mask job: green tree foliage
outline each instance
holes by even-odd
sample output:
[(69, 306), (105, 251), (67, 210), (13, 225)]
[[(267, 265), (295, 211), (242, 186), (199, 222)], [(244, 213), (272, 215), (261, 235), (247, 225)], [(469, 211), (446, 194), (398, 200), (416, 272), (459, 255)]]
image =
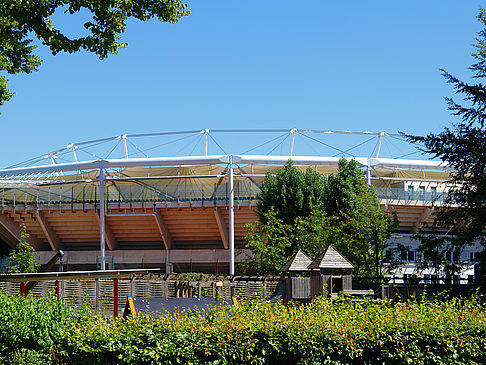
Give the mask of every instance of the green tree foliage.
[(326, 186), (326, 178), (309, 168), (304, 172), (294, 167), (292, 161), (289, 160), (285, 166), (279, 170), (274, 178), (270, 171), (268, 172), (265, 179), (262, 184), (257, 204), (257, 213), (261, 222), (265, 222), (265, 214), (274, 208), (277, 217), (281, 219), (284, 223), (292, 224), (297, 217), (308, 216), (314, 209), (322, 206), (325, 200)]
[(245, 262), (242, 268), (247, 269), (252, 268), (257, 272), (275, 273), (285, 262), (288, 258), (300, 248), (312, 258), (316, 257), (331, 244), (335, 247), (357, 267), (357, 274), (363, 276), (372, 276), (381, 275), (381, 258), (386, 242), (397, 223), (395, 218), (392, 222), (381, 208), (374, 188), (365, 183), (355, 161), (341, 159), (336, 174), (325, 177), (309, 168), (304, 172), (296, 168), (290, 160), (274, 177), (268, 173), (263, 183), (257, 207), (259, 221), (247, 225), (246, 246), (255, 255)]
[(481, 8), (477, 18), (485, 26), (478, 34), (476, 47), (477, 52), (472, 55), (476, 61), (469, 69), (473, 72), (473, 77), (477, 82), (471, 84), (460, 80), (446, 71), (441, 70), (447, 82), (453, 85), (456, 93), (462, 95), (465, 105), (457, 103), (451, 98), (446, 98), (448, 109), (461, 120), (437, 134), (432, 133), (425, 136), (407, 136), (410, 141), (421, 144), (424, 151), (446, 162), (455, 172), (451, 176), (451, 183), (445, 206), (453, 208), (437, 210), (435, 217), (435, 226), (449, 228), (454, 227), (455, 237), (452, 243), (455, 247), (460, 249), (475, 242), (480, 243), (484, 248), (486, 244), (485, 230), (486, 226), (486, 131), (485, 127), (486, 113), (486, 87), (482, 82), (486, 76), (486, 11)]
[(7, 273), (20, 273), (37, 272), (40, 264), (35, 261), (35, 251), (31, 245), (27, 241), (29, 234), (27, 233), (25, 225), (21, 224), (20, 227), (20, 238), (18, 243), (16, 247), (9, 255), (7, 259)]
[(264, 223), (260, 222), (251, 223), (246, 226), (248, 232), (245, 236), (246, 248), (253, 253), (252, 257), (242, 262), (240, 266), (240, 270), (246, 273), (251, 273), (263, 275), (276, 272), (284, 263), (284, 259), (292, 253), (293, 247), (291, 240), (293, 236), (293, 231), (292, 226), (283, 222), (282, 219), (278, 218), (275, 210), (271, 207), (269, 211), (263, 214)]
[[(186, 5), (179, 0), (38, 0), (34, 1), (20, 0), (1, 0), (0, 5), (0, 70), (9, 74), (28, 73), (36, 71), (42, 60), (33, 53), (36, 47), (33, 43), (33, 37), (39, 39), (44, 45), (48, 46), (54, 55), (62, 51), (72, 53), (83, 49), (97, 55), (102, 59), (110, 54), (116, 54), (119, 48), (127, 46), (119, 42), (121, 33), (125, 31), (127, 18), (133, 18), (144, 21), (155, 17), (164, 22), (176, 23), (180, 17), (190, 14), (186, 9)], [(93, 15), (90, 19), (84, 23), (84, 27), (90, 34), (86, 36), (72, 39), (54, 27), (52, 17), (56, 11), (63, 11), (70, 14), (80, 13)], [(9, 100), (14, 94), (7, 89), (7, 79), (0, 74), (0, 106)]]
[(52, 292), (49, 296), (38, 298), (31, 295), (27, 297), (16, 295), (11, 296), (1, 291), (0, 296), (0, 364), (18, 364), (41, 365), (59, 363), (58, 361), (54, 361), (61, 351), (60, 344), (64, 341), (63, 334), (67, 326), (79, 318), (79, 322), (88, 318), (88, 314), (82, 311), (78, 313), (72, 306), (68, 306), (61, 297), (58, 301)]

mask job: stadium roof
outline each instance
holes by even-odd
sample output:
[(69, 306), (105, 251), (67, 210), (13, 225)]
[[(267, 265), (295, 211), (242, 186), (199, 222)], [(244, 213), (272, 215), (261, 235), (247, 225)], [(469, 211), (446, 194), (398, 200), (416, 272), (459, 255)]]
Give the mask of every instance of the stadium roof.
[[(66, 175), (84, 175), (90, 171), (102, 169), (114, 172), (123, 171), (125, 176), (142, 175), (147, 174), (139, 168), (205, 166), (220, 166), (237, 165), (240, 169), (251, 165), (253, 170), (261, 166), (268, 171), (268, 166), (285, 164), (291, 158), (295, 165), (322, 167), (336, 167), (340, 158), (355, 159), (361, 168), (369, 170), (399, 170), (444, 171), (449, 170), (446, 163), (430, 160), (415, 146), (410, 144), (402, 135), (383, 132), (365, 132), (298, 129), (293, 129), (229, 130), (211, 130), (207, 129), (186, 131), (137, 134), (126, 134), (70, 144), (64, 147), (12, 165), (0, 170), (0, 177), (7, 181), (16, 181), (36, 183), (36, 181), (67, 180)], [(235, 149), (242, 145), (246, 147), (258, 144), (242, 152)], [(404, 158), (422, 153), (423, 159)], [(203, 150), (203, 155), (193, 153), (196, 149)], [(219, 153), (212, 153), (215, 148)]]

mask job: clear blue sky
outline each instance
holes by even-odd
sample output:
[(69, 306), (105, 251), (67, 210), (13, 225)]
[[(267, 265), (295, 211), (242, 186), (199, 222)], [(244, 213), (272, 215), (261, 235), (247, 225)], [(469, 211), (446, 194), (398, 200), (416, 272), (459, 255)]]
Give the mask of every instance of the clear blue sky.
[[(453, 95), (451, 87), (445, 83), (438, 69), (442, 67), (462, 78), (471, 78), (467, 68), (473, 61), (471, 54), (476, 33), (481, 27), (475, 17), (482, 2), (476, 1), (311, 1), (257, 0), (233, 1), (188, 1), (192, 14), (174, 25), (154, 21), (146, 22), (130, 21), (122, 40), (128, 43), (127, 48), (103, 61), (88, 53), (50, 55), (44, 46), (38, 48), (44, 62), (36, 74), (10, 76), (10, 87), (18, 94), (1, 109), (2, 139), (0, 146), (0, 167), (67, 145), (72, 142), (120, 134), (207, 128), (305, 128), (342, 130), (403, 131), (420, 135), (437, 130), (454, 120), (446, 109), (443, 97)], [(57, 19), (70, 34), (76, 34), (81, 20), (64, 15)], [(233, 141), (249, 147), (251, 141)]]

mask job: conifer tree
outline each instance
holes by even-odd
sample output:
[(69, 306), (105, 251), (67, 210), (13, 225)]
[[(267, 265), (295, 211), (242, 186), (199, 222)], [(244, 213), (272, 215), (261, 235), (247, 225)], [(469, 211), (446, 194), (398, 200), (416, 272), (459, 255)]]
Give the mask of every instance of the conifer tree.
[(454, 237), (451, 241), (451, 250), (462, 250), (465, 246), (479, 243), (484, 248), (486, 244), (486, 237), (484, 233), (486, 226), (486, 131), (485, 127), (486, 109), (486, 87), (483, 83), (486, 76), (486, 10), (481, 8), (477, 17), (484, 27), (478, 34), (475, 53), (473, 53), (476, 63), (469, 67), (473, 74), (474, 83), (469, 83), (461, 80), (443, 69), (440, 70), (447, 82), (453, 85), (455, 93), (462, 96), (463, 102), (459, 103), (451, 98), (446, 98), (448, 109), (460, 120), (449, 127), (445, 127), (442, 132), (435, 134), (431, 133), (426, 136), (407, 136), (409, 140), (422, 145), (422, 150), (446, 162), (454, 171), (451, 175), (451, 183), (445, 203), (446, 209), (437, 210), (434, 225), (449, 229), (453, 228)]

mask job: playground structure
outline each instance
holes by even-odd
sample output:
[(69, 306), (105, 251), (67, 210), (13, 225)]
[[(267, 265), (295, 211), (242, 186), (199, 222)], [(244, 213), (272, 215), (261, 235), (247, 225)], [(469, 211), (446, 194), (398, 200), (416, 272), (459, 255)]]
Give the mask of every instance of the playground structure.
[[(352, 296), (375, 296), (368, 290), (353, 290), (352, 281), (352, 271), (355, 267), (331, 245), (313, 261), (304, 253), (300, 250), (289, 259), (279, 270), (282, 274), (281, 280), (270, 300), (274, 301), (280, 294), (283, 298), (284, 305), (290, 302), (307, 302), (316, 297), (320, 296), (327, 297), (335, 297), (340, 293)], [(295, 276), (296, 273), (302, 274), (306, 272), (307, 276)]]
[(311, 273), (310, 287), (311, 297), (336, 294), (342, 292), (350, 294), (352, 291), (352, 271), (354, 267), (349, 261), (331, 246), (329, 246), (327, 250), (317, 257), (308, 267)]

